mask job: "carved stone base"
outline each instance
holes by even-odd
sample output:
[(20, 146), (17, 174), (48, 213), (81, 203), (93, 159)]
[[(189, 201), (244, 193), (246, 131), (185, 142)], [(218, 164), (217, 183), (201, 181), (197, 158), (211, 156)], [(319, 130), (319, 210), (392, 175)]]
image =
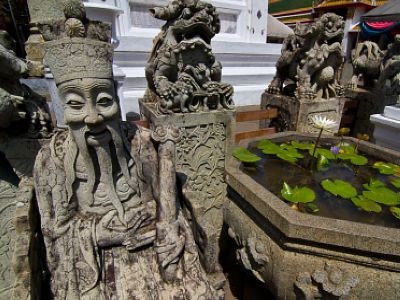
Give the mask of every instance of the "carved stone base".
[(336, 121), (338, 125), (336, 129), (333, 127), (332, 132), (338, 131), (344, 104), (347, 100), (347, 98), (335, 98), (315, 100), (301, 99), (294, 97), (265, 93), (262, 95), (261, 108), (268, 108), (266, 107), (278, 108), (278, 118), (272, 120), (270, 126), (275, 126), (278, 131), (293, 131), (313, 133), (320, 131), (311, 125), (310, 117), (321, 114), (332, 120)]
[(235, 111), (218, 111), (183, 114), (157, 115), (154, 103), (144, 103), (140, 100), (141, 112), (150, 123), (151, 127), (164, 124), (173, 124), (180, 129), (181, 139), (176, 146), (177, 152), (176, 156), (178, 176), (183, 187), (183, 196), (185, 209), (191, 217), (191, 223), (199, 249), (201, 259), (206, 271), (216, 277), (214, 282), (218, 285), (223, 284), (223, 278), (218, 261), (219, 251), (219, 239), (223, 222), (223, 205), (226, 194), (226, 185), (224, 180), (225, 162), (228, 154), (233, 143)]

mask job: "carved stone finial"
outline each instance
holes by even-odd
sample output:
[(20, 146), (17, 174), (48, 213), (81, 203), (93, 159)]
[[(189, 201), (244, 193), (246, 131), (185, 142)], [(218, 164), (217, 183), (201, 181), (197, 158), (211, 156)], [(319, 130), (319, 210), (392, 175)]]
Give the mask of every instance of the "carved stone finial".
[(154, 46), (146, 68), (146, 76), (148, 83), (148, 89), (145, 101), (157, 103), (159, 113), (190, 112), (214, 110), (222, 108), (231, 110), (234, 106), (233, 98), (233, 87), (229, 84), (221, 82), (221, 64), (216, 60), (211, 48), (211, 40), (220, 29), (220, 21), (214, 6), (203, 1), (183, 0), (173, 0), (165, 7), (157, 7), (150, 10), (156, 18), (163, 19), (168, 21), (154, 41)]

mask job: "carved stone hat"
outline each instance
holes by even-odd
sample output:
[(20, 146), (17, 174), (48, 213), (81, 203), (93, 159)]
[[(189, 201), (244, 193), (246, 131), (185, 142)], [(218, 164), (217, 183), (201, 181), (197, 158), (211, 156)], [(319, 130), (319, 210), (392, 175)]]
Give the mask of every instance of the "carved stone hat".
[(44, 38), (47, 42), (45, 44), (45, 54), (44, 58), (45, 62), (50, 68), (57, 84), (70, 80), (80, 78), (98, 78), (113, 79), (112, 62), (113, 48), (111, 44), (111, 28), (110, 24), (96, 21), (90, 21), (86, 18), (84, 6), (80, 0), (68, 0), (64, 2), (64, 13), (67, 19), (49, 24), (41, 24), (40, 28)]

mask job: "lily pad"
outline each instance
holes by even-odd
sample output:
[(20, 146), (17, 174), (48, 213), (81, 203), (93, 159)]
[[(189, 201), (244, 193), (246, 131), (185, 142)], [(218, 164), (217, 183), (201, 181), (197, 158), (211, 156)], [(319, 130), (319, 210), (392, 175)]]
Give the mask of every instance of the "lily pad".
[(317, 165), (317, 170), (320, 171), (328, 167), (329, 165), (329, 161), (324, 155), (320, 155), (318, 156)]
[(273, 142), (269, 140), (262, 140), (257, 144), (257, 148), (261, 150), (265, 154), (276, 154), (280, 152), (282, 150), (280, 146)]
[[(335, 156), (330, 150), (322, 148), (317, 148), (315, 152), (314, 157), (316, 157), (316, 158), (320, 155), (322, 155), (326, 157), (327, 159), (332, 160), (330, 159), (335, 159)], [(309, 152), (309, 153), (312, 157), (314, 150), (315, 149), (310, 149)]]
[(312, 189), (305, 187), (297, 187), (291, 188), (285, 181), (284, 183), (281, 192), (282, 197), (286, 200), (293, 203), (308, 203), (314, 201), (316, 196), (314, 191)]
[(278, 158), (279, 157), (281, 159), (291, 163), (296, 163), (298, 158), (295, 154), (293, 155), (294, 154), (288, 151), (282, 150), (280, 152), (276, 154)]
[(374, 212), (379, 213), (382, 211), (382, 207), (377, 203), (373, 201), (368, 199), (361, 195), (357, 196), (359, 197), (355, 197), (350, 200), (358, 207), (365, 211), (370, 212)]
[(382, 161), (374, 163), (373, 168), (374, 168), (378, 169), (381, 174), (388, 175), (392, 175), (400, 172), (400, 166), (392, 163), (380, 162)]
[(400, 197), (399, 193), (397, 193), (390, 189), (385, 187), (380, 187), (367, 191), (363, 191), (363, 196), (371, 200), (384, 205), (391, 206), (399, 205), (400, 203)]
[(353, 154), (347, 153), (340, 153), (338, 156), (338, 158), (344, 160), (349, 160), (353, 165), (357, 165), (360, 166), (368, 164), (368, 159), (364, 156), (358, 154), (352, 153)]
[(356, 154), (356, 150), (355, 146), (351, 145), (347, 143), (342, 143), (338, 146), (340, 147), (340, 152), (343, 154)]
[(378, 188), (385, 187), (385, 183), (379, 180), (371, 178), (369, 183), (367, 184), (363, 184), (363, 187), (368, 190), (373, 190)]
[(336, 196), (339, 196), (345, 199), (349, 199), (354, 197), (357, 195), (357, 191), (350, 183), (340, 180), (335, 180), (333, 181), (329, 179), (326, 179), (321, 182), (321, 186), (327, 191), (331, 193)]
[(238, 147), (233, 150), (232, 155), (237, 159), (242, 162), (247, 163), (254, 163), (261, 160), (262, 159), (258, 156), (254, 154), (247, 149), (242, 147)]
[(320, 212), (319, 211), (319, 209), (316, 204), (312, 203), (307, 203), (306, 205), (306, 209), (311, 212), (314, 213)]
[(396, 178), (398, 179), (394, 179), (390, 181), (391, 184), (397, 188), (399, 188), (400, 190), (400, 179)]
[(400, 219), (400, 208), (398, 207), (390, 207), (390, 211), (394, 217), (395, 216), (398, 219)]
[(293, 141), (292, 140), (291, 145), (294, 147), (301, 150), (307, 150), (314, 149), (314, 144), (310, 143), (302, 142)]

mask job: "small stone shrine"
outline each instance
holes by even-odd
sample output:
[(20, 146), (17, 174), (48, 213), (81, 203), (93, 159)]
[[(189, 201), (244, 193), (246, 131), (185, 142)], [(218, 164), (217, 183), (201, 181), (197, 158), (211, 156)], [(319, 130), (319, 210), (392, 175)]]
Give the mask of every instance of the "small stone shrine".
[(311, 124), (311, 117), (316, 114), (320, 114), (339, 123), (345, 100), (341, 97), (342, 89), (339, 83), (340, 73), (345, 58), (341, 44), (343, 37), (344, 23), (343, 18), (333, 13), (327, 13), (314, 23), (310, 24), (297, 24), (294, 33), (286, 38), (282, 47), (282, 54), (276, 65), (276, 75), (263, 95), (261, 104), (262, 108), (271, 107), (278, 108), (279, 114), (278, 118), (272, 120), (270, 126), (276, 127), (278, 131), (294, 130), (302, 132), (315, 132)]
[(198, 252), (189, 223), (190, 217), (182, 210), (176, 188), (175, 155), (175, 144), (180, 138), (179, 132), (172, 126), (159, 126), (152, 131), (122, 122), (112, 74), (112, 47), (110, 43), (110, 25), (87, 20), (82, 2), (75, 0), (65, 1), (64, 11), (67, 21), (44, 27), (43, 37), (47, 40), (45, 47), (45, 60), (52, 71), (64, 105), (64, 118), (68, 129), (56, 132), (49, 144), (42, 148), (36, 160), (34, 174), (37, 198), (46, 249), (46, 259), (50, 275), (51, 294), (57, 299), (223, 299), (223, 290), (217, 291), (211, 284), (199, 260)]
[(179, 128), (182, 138), (176, 145), (176, 163), (178, 175), (182, 186), (185, 212), (193, 217), (190, 223), (197, 244), (200, 249), (200, 258), (208, 274), (212, 276), (215, 288), (222, 288), (225, 279), (218, 261), (219, 255), (219, 240), (223, 223), (223, 205), (226, 194), (226, 185), (224, 179), (225, 162), (233, 142), (235, 115), (233, 97), (233, 87), (229, 84), (221, 82), (221, 63), (216, 60), (211, 48), (211, 40), (220, 30), (220, 20), (215, 8), (212, 4), (202, 1), (179, 0), (169, 2), (168, 6), (151, 8), (150, 11), (155, 18), (167, 21), (154, 41), (154, 46), (146, 68), (148, 87), (144, 98), (139, 101), (141, 112), (149, 122), (151, 128), (161, 125), (172, 124)]

